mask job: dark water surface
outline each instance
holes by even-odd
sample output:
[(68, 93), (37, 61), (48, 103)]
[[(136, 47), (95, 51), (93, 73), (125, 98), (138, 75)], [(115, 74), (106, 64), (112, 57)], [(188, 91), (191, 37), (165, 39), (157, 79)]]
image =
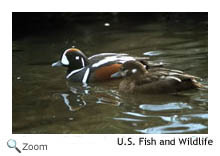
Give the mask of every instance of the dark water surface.
[(80, 49), (88, 56), (99, 53), (106, 52), (116, 52), (127, 53), (134, 56), (150, 56), (151, 60), (160, 61), (167, 63), (169, 68), (179, 69), (202, 78), (201, 83), (208, 86), (208, 37), (207, 22), (178, 22), (174, 23), (162, 22), (142, 22), (138, 23), (132, 22), (127, 22), (111, 21), (108, 27), (104, 26), (105, 21), (101, 21), (88, 24), (76, 24), (67, 26), (63, 29), (49, 31), (26, 37), (13, 41), (13, 75), (12, 79), (13, 99), (13, 126), (12, 124), (13, 133), (208, 133), (208, 89), (197, 90), (193, 90), (176, 94), (154, 95), (128, 95), (118, 92), (118, 85), (121, 80), (84, 85), (77, 83), (68, 83), (65, 79), (66, 68), (52, 68), (51, 63), (59, 59), (62, 52), (73, 45)]

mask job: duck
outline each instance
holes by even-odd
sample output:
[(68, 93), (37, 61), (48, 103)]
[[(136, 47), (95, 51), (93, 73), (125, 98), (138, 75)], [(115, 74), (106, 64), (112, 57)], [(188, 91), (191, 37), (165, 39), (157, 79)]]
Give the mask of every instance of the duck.
[[(58, 61), (54, 63), (52, 63), (52, 67), (57, 67), (62, 66), (67, 67), (66, 79), (75, 82), (87, 83), (92, 82), (98, 82), (110, 80), (115, 78), (111, 77), (111, 75), (119, 71), (123, 63), (127, 61), (134, 60), (138, 61), (143, 64), (144, 68), (152, 68), (156, 67), (161, 66), (164, 64), (162, 63), (149, 63), (146, 61), (150, 58), (146, 57), (134, 57), (124, 53), (102, 53), (87, 57), (81, 50), (74, 47), (75, 48), (69, 48), (64, 51)], [(116, 78), (120, 78), (120, 75), (119, 77)]]
[(143, 64), (137, 61), (133, 60), (124, 63), (121, 67), (119, 71), (111, 75), (112, 79), (113, 78), (121, 76), (125, 78), (120, 82), (119, 87), (119, 91), (126, 93), (136, 93), (153, 94), (174, 93), (187, 90), (194, 89), (203, 88), (204, 86), (196, 80), (200, 79), (200, 78), (183, 72), (183, 71), (171, 69), (163, 68), (156, 68), (146, 69)]

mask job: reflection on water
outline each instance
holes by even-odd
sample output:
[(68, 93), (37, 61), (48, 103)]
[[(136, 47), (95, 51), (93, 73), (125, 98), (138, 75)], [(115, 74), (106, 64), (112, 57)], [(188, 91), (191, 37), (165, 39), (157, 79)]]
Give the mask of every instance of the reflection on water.
[(173, 134), (177, 133), (181, 133), (185, 132), (184, 133), (197, 131), (202, 130), (207, 128), (207, 127), (201, 124), (196, 124), (192, 123), (188, 124), (176, 123), (171, 123), (171, 124), (163, 126), (154, 127), (142, 130), (137, 130), (137, 132), (139, 132), (149, 134), (160, 134), (164, 133), (167, 134), (171, 133)]
[(180, 117), (179, 117), (176, 115), (175, 115), (171, 117), (160, 116), (164, 121), (168, 121), (169, 123), (170, 124), (154, 127), (148, 128), (141, 130), (136, 130), (139, 132), (144, 133), (157, 134), (166, 133), (166, 134), (170, 133), (174, 134), (175, 133), (184, 133), (197, 131), (202, 130), (207, 128), (208, 127), (202, 124), (194, 123), (185, 123), (181, 121), (188, 121), (192, 120), (192, 117), (200, 118), (202, 119), (206, 119), (207, 121), (208, 117), (207, 114), (194, 114), (192, 115), (184, 115)]
[(147, 51), (149, 52), (144, 52), (143, 55), (150, 56), (154, 56), (161, 55), (163, 53), (160, 51)]
[(156, 111), (172, 110), (184, 109), (185, 108), (192, 109), (192, 107), (188, 105), (186, 104), (188, 103), (184, 103), (180, 102), (182, 103), (171, 103), (160, 105), (156, 105), (142, 104), (138, 107), (143, 110)]
[[(80, 25), (74, 29), (68, 29), (52, 32), (48, 35), (31, 36), (13, 42), (13, 119), (13, 133), (208, 133), (208, 59), (207, 27), (206, 23), (170, 25), (166, 23), (144, 23), (135, 25), (131, 28), (125, 27), (125, 25), (116, 22), (104, 27), (104, 21), (102, 25), (95, 23), (88, 25)], [(65, 81), (65, 68), (59, 68), (54, 69), (50, 67), (51, 63), (59, 58), (63, 48), (68, 48), (73, 45), (81, 49), (89, 56), (103, 52), (117, 52), (126, 53), (136, 56), (149, 56), (151, 60), (165, 65), (169, 68), (179, 69), (202, 78), (201, 83), (207, 86), (205, 89), (188, 91), (176, 94), (154, 95), (130, 95), (118, 92), (119, 80), (109, 82), (90, 84), (71, 83)]]

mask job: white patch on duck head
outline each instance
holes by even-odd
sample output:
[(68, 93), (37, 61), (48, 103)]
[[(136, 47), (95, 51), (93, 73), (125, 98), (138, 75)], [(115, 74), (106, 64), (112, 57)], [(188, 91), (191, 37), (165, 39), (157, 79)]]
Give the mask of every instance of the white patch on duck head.
[(124, 69), (121, 73), (121, 74), (123, 77), (126, 76), (129, 70), (127, 68), (125, 71)]
[(79, 56), (76, 56), (75, 59), (78, 60), (79, 60)]
[(65, 50), (61, 59), (61, 63), (64, 65), (68, 65), (67, 66), (69, 65), (69, 60), (68, 60), (66, 55), (67, 53), (70, 49), (66, 49), (68, 50)]
[(61, 61), (61, 63), (65, 65), (69, 65), (69, 61), (66, 56), (67, 55), (63, 55)]
[(75, 56), (76, 61), (77, 60), (80, 60), (83, 68), (84, 66), (85, 68), (85, 62), (84, 58), (79, 56)]
[(135, 68), (130, 71), (133, 73), (133, 74), (137, 72), (137, 69)]

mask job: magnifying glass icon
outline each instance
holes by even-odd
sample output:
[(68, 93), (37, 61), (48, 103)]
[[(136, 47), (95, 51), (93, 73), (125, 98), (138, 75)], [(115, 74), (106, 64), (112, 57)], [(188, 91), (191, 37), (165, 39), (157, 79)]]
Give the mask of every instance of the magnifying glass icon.
[(20, 154), (21, 152), (16, 146), (16, 141), (12, 139), (11, 139), (9, 140), (8, 140), (7, 144), (9, 148), (15, 148)]

